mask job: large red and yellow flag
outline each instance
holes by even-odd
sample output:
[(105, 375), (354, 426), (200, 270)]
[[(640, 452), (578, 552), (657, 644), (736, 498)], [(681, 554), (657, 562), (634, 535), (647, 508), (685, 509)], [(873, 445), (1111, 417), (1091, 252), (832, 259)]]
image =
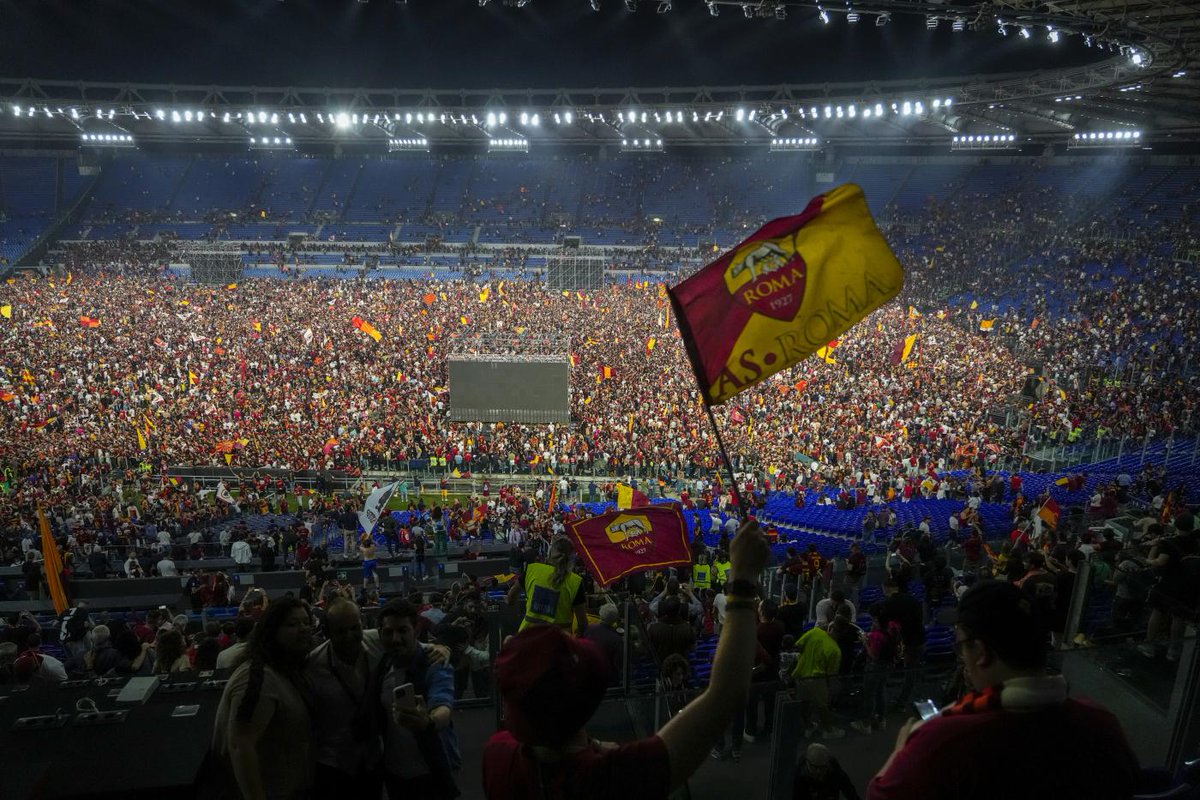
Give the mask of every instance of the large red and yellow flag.
[(668, 290), (682, 336), (706, 402), (714, 406), (810, 356), (902, 290), (904, 271), (873, 221), (860, 187), (849, 183), (813, 199), (800, 215), (772, 220), (740, 244), (691, 277)]
[(42, 543), (43, 565), (45, 577), (57, 615), (62, 614), (68, 609), (69, 605), (62, 579), (63, 565), (59, 553), (57, 544), (52, 535), (48, 521), (42, 509), (38, 507), (38, 516)]
[(354, 327), (369, 336), (377, 342), (382, 338), (382, 333), (369, 323), (357, 316), (352, 318), (352, 323)]
[(692, 558), (687, 533), (687, 527), (679, 507), (673, 503), (612, 512), (571, 523), (568, 532), (584, 565), (601, 586), (607, 586), (629, 573), (691, 563)]

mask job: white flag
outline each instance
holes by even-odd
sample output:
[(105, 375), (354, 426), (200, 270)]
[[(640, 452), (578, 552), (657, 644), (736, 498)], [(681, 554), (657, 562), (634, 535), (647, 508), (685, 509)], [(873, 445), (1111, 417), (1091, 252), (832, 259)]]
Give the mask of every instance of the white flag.
[(219, 500), (232, 506), (237, 513), (241, 513), (240, 506), (235, 501), (223, 481), (218, 483), (216, 495)]
[(311, 344), (313, 337), (313, 332), (310, 326), (303, 331), (302, 336), (304, 342), (306, 346)]
[(380, 518), (385, 512), (386, 507), (392, 496), (396, 491), (399, 485), (399, 481), (373, 490), (366, 500), (362, 511), (358, 513), (360, 523), (364, 531), (369, 534), (373, 531)]

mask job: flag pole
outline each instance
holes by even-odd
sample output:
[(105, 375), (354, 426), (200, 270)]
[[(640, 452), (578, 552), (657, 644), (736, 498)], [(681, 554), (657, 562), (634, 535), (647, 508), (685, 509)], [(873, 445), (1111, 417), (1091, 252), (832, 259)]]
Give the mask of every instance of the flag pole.
[(703, 403), (709, 421), (715, 436), (720, 456), (729, 476), (733, 495), (738, 505), (739, 511), (745, 519), (748, 510), (744, 502), (738, 486), (731, 462), (723, 442), (708, 399), (704, 396)]

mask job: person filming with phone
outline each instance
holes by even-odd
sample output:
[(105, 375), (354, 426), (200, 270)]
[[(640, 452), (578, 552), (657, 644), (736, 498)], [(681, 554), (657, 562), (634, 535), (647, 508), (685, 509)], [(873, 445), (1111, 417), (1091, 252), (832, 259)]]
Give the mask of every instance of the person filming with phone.
[[(921, 719), (911, 718), (900, 730), (893, 752), (868, 786), (868, 799), (960, 797), (978, 800), (1021, 797), (1053, 800), (1127, 798), (1133, 794), (1140, 768), (1115, 715), (1095, 703), (1069, 698), (1066, 678), (1046, 673), (1047, 629), (1029, 595), (1011, 584), (987, 580), (971, 587), (960, 600), (955, 646), (967, 681), (975, 689), (946, 709), (919, 708)], [(1015, 746), (1020, 749), (1022, 769), (1013, 770), (1009, 759), (995, 757), (997, 753), (1011, 752)]]
[(417, 640), (418, 609), (406, 600), (392, 600), (379, 611), (379, 638), (384, 650), (383, 660), (374, 672), (369, 696), (379, 699), (380, 728), (383, 733), (383, 781), (391, 800), (451, 800), (459, 795), (452, 772), (460, 766), (461, 761), (451, 717), (454, 701), (454, 677), (452, 668), (444, 663), (432, 663)]

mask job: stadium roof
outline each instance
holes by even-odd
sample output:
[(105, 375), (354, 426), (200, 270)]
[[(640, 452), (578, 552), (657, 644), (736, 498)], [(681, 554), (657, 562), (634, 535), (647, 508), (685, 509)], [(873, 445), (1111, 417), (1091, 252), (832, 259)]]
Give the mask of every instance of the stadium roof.
[[(914, 41), (914, 29), (952, 38), (959, 34), (998, 49), (1029, 39), (1028, 60), (1036, 66), (1043, 50), (1070, 46), (1074, 54), (1045, 69), (946, 75), (935, 66), (942, 44), (932, 49), (927, 77), (889, 77), (894, 71), (879, 60), (875, 78), (782, 83), (768, 79), (778, 73), (836, 75), (838, 70), (781, 70), (776, 59), (752, 73), (729, 66), (730, 75), (763, 75), (759, 83), (728, 85), (561, 87), (535, 51), (513, 55), (512, 63), (535, 62), (540, 69), (528, 88), (482, 89), (340, 88), (319, 85), (275, 86), (144, 83), (0, 78), (0, 143), (98, 147), (190, 144), (301, 150), (332, 147), (380, 152), (450, 146), (533, 151), (544, 144), (607, 145), (656, 150), (681, 145), (741, 145), (771, 149), (821, 149), (828, 145), (905, 145), (999, 151), (1050, 144), (1072, 147), (1139, 147), (1200, 140), (1200, 16), (1187, 0), (1078, 0), (1066, 3), (857, 1), (777, 0), (642, 0), (637, 16), (681, 13), (747, 18), (775, 46), (799, 18), (844, 39), (894, 26)], [(491, 0), (512, 17), (534, 10), (542, 0)], [(606, 14), (629, 14), (610, 0), (596, 0)], [(689, 18), (693, 31), (705, 22)], [(620, 48), (607, 58), (625, 58)]]

